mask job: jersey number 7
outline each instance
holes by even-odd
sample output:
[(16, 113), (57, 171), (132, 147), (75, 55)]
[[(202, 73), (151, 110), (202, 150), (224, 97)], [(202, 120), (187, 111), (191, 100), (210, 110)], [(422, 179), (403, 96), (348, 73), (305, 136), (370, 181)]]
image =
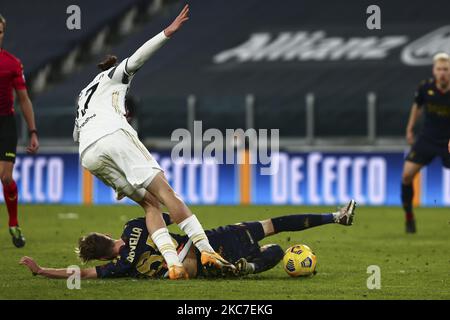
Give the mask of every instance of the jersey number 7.
[(86, 113), (87, 108), (88, 110), (88, 106), (92, 96), (96, 90), (99, 84), (100, 83), (96, 83), (96, 84), (90, 87), (86, 92), (85, 96), (87, 96), (87, 98), (84, 104), (82, 109), (80, 111), (80, 103), (81, 97), (79, 100), (77, 116), (77, 118), (79, 118), (81, 112), (81, 117), (83, 117)]

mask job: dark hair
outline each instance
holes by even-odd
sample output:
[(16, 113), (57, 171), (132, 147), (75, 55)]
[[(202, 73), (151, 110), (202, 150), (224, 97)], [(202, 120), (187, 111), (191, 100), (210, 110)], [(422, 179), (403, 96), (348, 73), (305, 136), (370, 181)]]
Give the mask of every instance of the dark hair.
[(3, 24), (4, 29), (6, 29), (6, 20), (0, 13), (0, 23)]
[(99, 68), (103, 71), (105, 71), (116, 65), (117, 61), (118, 60), (116, 56), (112, 55), (107, 55), (101, 62), (97, 64), (98, 68)]
[(76, 252), (83, 263), (98, 259), (114, 257), (113, 256), (114, 240), (102, 234), (93, 232), (86, 236), (79, 239), (79, 245)]

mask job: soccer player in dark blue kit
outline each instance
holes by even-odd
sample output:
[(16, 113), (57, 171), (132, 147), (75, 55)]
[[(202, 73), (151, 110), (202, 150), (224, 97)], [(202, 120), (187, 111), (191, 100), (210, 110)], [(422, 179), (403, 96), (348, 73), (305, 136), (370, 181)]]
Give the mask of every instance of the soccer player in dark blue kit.
[[(207, 236), (213, 248), (236, 266), (236, 270), (228, 276), (242, 276), (266, 271), (274, 267), (282, 260), (284, 253), (283, 249), (277, 244), (269, 244), (261, 247), (258, 242), (266, 237), (285, 231), (299, 231), (322, 225), (334, 223), (349, 226), (353, 224), (356, 202), (352, 200), (337, 212), (325, 214), (296, 214), (278, 217), (260, 221), (238, 223), (234, 225), (229, 225), (206, 231)], [(137, 278), (162, 278), (167, 277), (167, 267), (162, 256), (149, 236), (144, 218), (135, 218), (126, 223), (121, 239), (114, 239), (107, 235), (99, 233), (91, 233), (79, 240), (78, 255), (83, 262), (94, 260), (106, 260), (111, 262), (98, 266), (81, 270), (80, 275), (81, 279), (130, 277)], [(228, 274), (219, 274), (217, 269), (205, 269), (200, 262), (200, 253), (185, 235), (171, 234), (179, 256), (190, 277), (222, 277)], [(30, 257), (23, 257), (19, 263), (27, 266), (33, 274), (51, 278), (68, 278), (73, 274), (65, 268), (57, 269), (41, 267)], [(163, 214), (165, 221), (168, 225), (171, 223), (169, 214)]]
[[(412, 147), (410, 151), (406, 157), (402, 177), (401, 198), (406, 217), (406, 233), (416, 233), (416, 224), (414, 216), (412, 203), (414, 194), (413, 185), (414, 178), (421, 169), (428, 164), (436, 157), (440, 157), (444, 167), (450, 168), (450, 155), (448, 151), (448, 145), (450, 137), (450, 58), (448, 54), (444, 53), (436, 54), (433, 62), (433, 78), (421, 82), (416, 92), (415, 97), (407, 127), (406, 137), (408, 142)], [(423, 127), (415, 140), (413, 129), (422, 112), (425, 116)]]

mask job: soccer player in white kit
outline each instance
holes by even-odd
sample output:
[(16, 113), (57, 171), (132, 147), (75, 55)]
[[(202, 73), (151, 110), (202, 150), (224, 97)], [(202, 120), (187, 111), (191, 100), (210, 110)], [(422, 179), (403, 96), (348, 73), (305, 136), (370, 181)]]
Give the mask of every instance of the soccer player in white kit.
[(106, 184), (115, 189), (118, 199), (127, 196), (142, 206), (146, 214), (146, 224), (152, 239), (165, 259), (168, 266), (170, 279), (188, 279), (188, 274), (179, 259), (174, 245), (162, 216), (160, 203), (166, 206), (172, 218), (189, 237), (201, 253), (201, 262), (203, 266), (228, 271), (235, 268), (213, 250), (199, 221), (169, 185), (160, 166), (140, 141), (136, 132), (126, 120), (125, 98), (133, 76), (155, 51), (159, 49), (188, 19), (189, 8), (187, 4), (170, 26), (144, 44), (133, 54), (117, 65), (115, 56), (109, 56), (107, 60), (98, 65), (103, 71), (96, 76), (88, 86), (81, 91), (78, 101), (78, 107), (74, 130), (74, 140), (79, 142), (81, 165)]

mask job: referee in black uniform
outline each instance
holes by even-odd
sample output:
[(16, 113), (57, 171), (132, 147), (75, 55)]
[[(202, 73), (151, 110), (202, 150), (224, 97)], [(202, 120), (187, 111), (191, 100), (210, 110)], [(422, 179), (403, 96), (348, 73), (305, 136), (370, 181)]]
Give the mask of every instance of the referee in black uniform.
[[(445, 53), (438, 53), (433, 60), (433, 78), (421, 82), (416, 92), (414, 102), (409, 119), (406, 133), (407, 141), (412, 147), (405, 160), (402, 177), (401, 198), (406, 217), (406, 233), (416, 233), (416, 225), (412, 206), (412, 202), (414, 193), (413, 186), (413, 179), (423, 166), (427, 165), (436, 157), (440, 157), (444, 167), (450, 168), (450, 156), (449, 152), (450, 144), (450, 56)], [(423, 127), (415, 140), (413, 129), (418, 119), (423, 112), (425, 117)]]

